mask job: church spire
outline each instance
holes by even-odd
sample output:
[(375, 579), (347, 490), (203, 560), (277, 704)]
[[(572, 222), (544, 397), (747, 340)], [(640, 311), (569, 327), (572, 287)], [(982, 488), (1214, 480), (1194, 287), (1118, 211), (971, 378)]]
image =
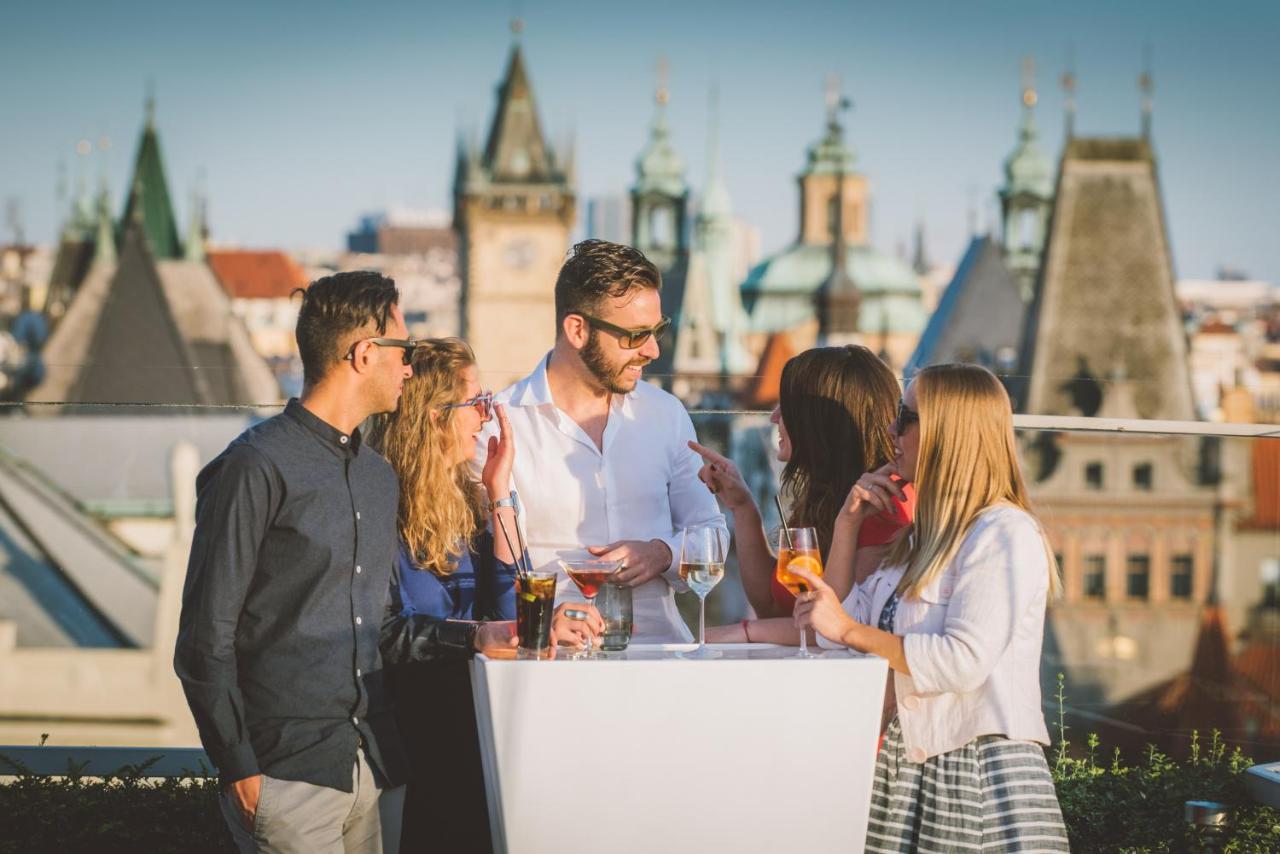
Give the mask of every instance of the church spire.
[(1004, 163), (1005, 182), (999, 192), (1003, 225), (1003, 246), (1006, 262), (1018, 283), (1024, 299), (1029, 303), (1044, 244), (1054, 189), (1052, 164), (1040, 147), (1034, 119), (1034, 109), (1038, 99), (1034, 83), (1034, 59), (1028, 55), (1022, 63), (1022, 111), (1017, 144)]
[(1148, 43), (1144, 48), (1143, 69), (1138, 78), (1138, 85), (1141, 96), (1141, 136), (1145, 139), (1149, 140), (1151, 136), (1151, 129), (1154, 93), (1154, 82), (1151, 63), (1151, 50)]
[(94, 254), (92, 264), (96, 266), (115, 266), (117, 258), (114, 227), (112, 222), (110, 192), (107, 178), (104, 172), (100, 179), (100, 186), (96, 209), (96, 228)]
[(155, 97), (149, 93), (146, 103), (146, 116), (136, 155), (133, 175), (126, 193), (126, 205), (121, 220), (122, 232), (134, 218), (140, 218), (153, 255), (158, 259), (176, 259), (182, 257), (182, 250), (164, 171), (158, 134), (155, 125)]
[(512, 24), (513, 42), (506, 71), (497, 91), (497, 104), (481, 163), (493, 180), (526, 183), (552, 182), (561, 179), (554, 167), (554, 159), (540, 127), (531, 84), (525, 65), (519, 36), (524, 26), (518, 19)]
[(1067, 51), (1066, 66), (1060, 80), (1061, 86), (1064, 93), (1065, 114), (1064, 121), (1064, 130), (1066, 138), (1070, 140), (1074, 135), (1074, 130), (1076, 110), (1076, 95), (1077, 83), (1075, 71), (1074, 54), (1073, 48), (1069, 47)]

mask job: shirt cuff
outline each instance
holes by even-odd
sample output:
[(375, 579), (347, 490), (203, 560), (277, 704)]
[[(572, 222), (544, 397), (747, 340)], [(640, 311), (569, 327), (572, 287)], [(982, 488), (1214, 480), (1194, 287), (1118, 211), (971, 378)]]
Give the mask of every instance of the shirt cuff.
[(254, 750), (249, 743), (240, 743), (235, 745), (231, 745), (220, 751), (220, 760), (217, 764), (221, 783), (226, 785), (261, 773)]
[(662, 575), (676, 592), (686, 592), (690, 589), (679, 576), (680, 558), (680, 552), (682, 545), (682, 534), (677, 534), (671, 537), (663, 537), (655, 538), (666, 544), (671, 553), (671, 561), (667, 569), (663, 571)]

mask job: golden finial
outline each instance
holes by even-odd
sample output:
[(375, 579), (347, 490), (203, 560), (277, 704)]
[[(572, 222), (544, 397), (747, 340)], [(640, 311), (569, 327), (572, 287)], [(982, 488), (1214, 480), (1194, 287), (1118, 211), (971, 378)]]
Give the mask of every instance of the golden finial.
[(1029, 55), (1023, 59), (1022, 67), (1023, 87), (1022, 96), (1022, 100), (1025, 107), (1030, 108), (1034, 107), (1037, 102), (1037, 95), (1034, 85), (1034, 71), (1035, 67), (1034, 58)]
[(513, 37), (518, 39), (524, 30), (525, 24), (522, 18), (517, 16), (512, 19), (510, 26)]
[(663, 106), (667, 104), (669, 100), (669, 65), (665, 56), (660, 56), (656, 62), (657, 88), (655, 94), (655, 101), (659, 106)]

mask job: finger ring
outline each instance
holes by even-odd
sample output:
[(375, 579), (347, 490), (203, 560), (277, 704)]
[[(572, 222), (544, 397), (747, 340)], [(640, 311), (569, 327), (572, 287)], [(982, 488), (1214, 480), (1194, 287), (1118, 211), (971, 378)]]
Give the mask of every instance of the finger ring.
[(564, 615), (567, 619), (576, 620), (585, 620), (589, 617), (586, 611), (574, 609), (566, 609)]

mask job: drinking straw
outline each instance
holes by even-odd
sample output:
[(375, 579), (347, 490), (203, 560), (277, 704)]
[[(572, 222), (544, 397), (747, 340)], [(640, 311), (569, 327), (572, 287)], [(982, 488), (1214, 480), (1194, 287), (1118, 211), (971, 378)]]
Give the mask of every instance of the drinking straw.
[(513, 509), (515, 513), (515, 524), (517, 535), (517, 542), (521, 550), (520, 555), (517, 559), (518, 564), (522, 557), (526, 563), (528, 572), (532, 572), (531, 559), (528, 555), (527, 545), (525, 543), (520, 525), (520, 516), (521, 504), (518, 493), (515, 493), (515, 505)]
[(786, 518), (780, 500), (779, 496), (776, 492), (774, 496), (774, 501), (778, 511), (783, 533), (788, 549), (795, 549), (787, 525)]
[(526, 572), (521, 561), (520, 557), (516, 552), (514, 548), (506, 526), (502, 516), (495, 514), (507, 545), (513, 556), (517, 567), (517, 574), (521, 576), (526, 576)]

